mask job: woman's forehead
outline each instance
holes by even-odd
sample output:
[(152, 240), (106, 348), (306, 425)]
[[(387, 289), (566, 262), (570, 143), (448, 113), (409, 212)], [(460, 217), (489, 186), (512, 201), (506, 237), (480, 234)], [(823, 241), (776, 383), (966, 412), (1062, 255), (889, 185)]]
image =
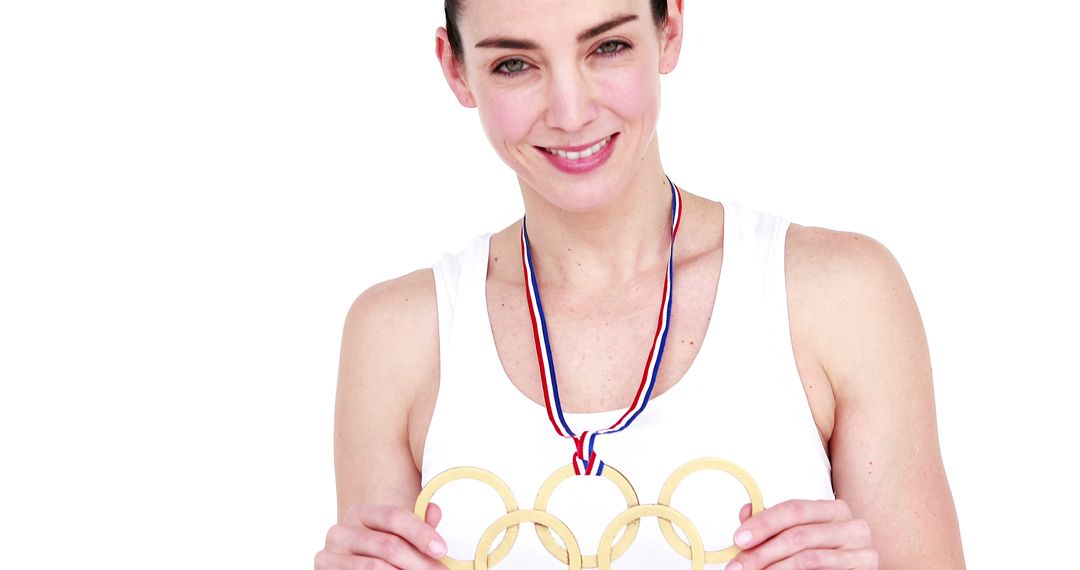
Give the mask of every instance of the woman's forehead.
[(536, 40), (569, 38), (573, 40), (582, 32), (600, 24), (625, 16), (632, 15), (651, 26), (652, 18), (649, 0), (467, 0), (462, 3), (463, 9), (458, 18), (458, 24), (464, 44), (469, 47), (488, 38), (497, 37), (527, 38)]

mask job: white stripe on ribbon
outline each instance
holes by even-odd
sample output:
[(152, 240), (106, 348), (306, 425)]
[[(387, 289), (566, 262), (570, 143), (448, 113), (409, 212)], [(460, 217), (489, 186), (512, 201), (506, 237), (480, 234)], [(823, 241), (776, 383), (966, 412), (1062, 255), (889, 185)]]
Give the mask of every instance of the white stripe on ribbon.
[[(607, 428), (575, 435), (564, 415), (558, 393), (558, 386), (551, 353), (547, 327), (531, 257), (525, 218), (522, 223), (521, 244), (524, 276), (532, 323), (539, 368), (544, 389), (548, 416), (557, 434), (563, 437), (573, 438), (581, 453), (575, 450), (573, 462), (577, 474), (599, 475), (603, 468), (603, 461), (593, 462), (595, 438), (599, 435), (618, 432), (628, 428), (647, 405), (657, 378), (666, 343), (673, 302), (673, 272), (674, 245), (681, 219), (682, 207), (680, 192), (669, 179), (672, 195), (672, 226), (670, 251), (657, 330), (650, 353), (644, 368), (642, 380), (635, 395), (635, 400), (618, 420)], [(582, 445), (587, 438), (588, 446)]]

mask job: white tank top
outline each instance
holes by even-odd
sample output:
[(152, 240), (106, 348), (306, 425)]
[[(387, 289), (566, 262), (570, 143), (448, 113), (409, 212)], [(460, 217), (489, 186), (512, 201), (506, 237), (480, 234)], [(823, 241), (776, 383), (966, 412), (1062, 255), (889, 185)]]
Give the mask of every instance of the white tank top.
[[(656, 504), (664, 482), (677, 467), (700, 457), (718, 457), (739, 465), (755, 479), (766, 507), (791, 499), (833, 499), (830, 462), (821, 442), (795, 365), (788, 319), (784, 265), (787, 220), (725, 202), (724, 257), (712, 317), (699, 352), (684, 377), (652, 401), (627, 430), (597, 438), (598, 455), (630, 481), (641, 504)], [(522, 394), (506, 376), (497, 353), (488, 318), (485, 290), (490, 234), (480, 236), (463, 252), (444, 255), (433, 267), (437, 297), (441, 356), (440, 386), (423, 453), (422, 485), (452, 467), (473, 466), (492, 472), (509, 486), (520, 509), (531, 509), (543, 482), (556, 470), (570, 464), (574, 443), (555, 434), (544, 407)], [(701, 471), (686, 478), (675, 490), (670, 506), (687, 516), (701, 535), (706, 551), (731, 547), (740, 509), (750, 498), (735, 477), (719, 471)], [(585, 555), (596, 554), (604, 528), (627, 506), (615, 484), (601, 477), (570, 477), (555, 489), (545, 510), (566, 523)], [(431, 499), (444, 510), (437, 529), (448, 542), (450, 557), (471, 560), (483, 531), (507, 510), (496, 492), (477, 481), (463, 480), (448, 483)], [(618, 569), (690, 568), (690, 562), (676, 553), (661, 534), (657, 519), (646, 516), (632, 545), (612, 566)], [(544, 549), (531, 524), (523, 524), (509, 554), (496, 568), (567, 568)], [(594, 413), (564, 413), (575, 431), (607, 427), (621, 416), (623, 409)]]

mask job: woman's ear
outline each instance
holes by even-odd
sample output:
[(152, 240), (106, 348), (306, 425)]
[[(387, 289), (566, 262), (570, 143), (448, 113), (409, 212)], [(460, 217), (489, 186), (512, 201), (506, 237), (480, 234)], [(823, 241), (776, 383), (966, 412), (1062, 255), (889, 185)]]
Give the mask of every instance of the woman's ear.
[(684, 0), (669, 0), (667, 21), (661, 31), (660, 73), (665, 74), (672, 72), (678, 61), (681, 50), (683, 35)]
[(440, 26), (436, 32), (436, 55), (439, 61), (447, 83), (461, 104), (466, 107), (472, 108), (476, 107), (476, 103), (464, 77), (461, 61), (456, 58), (450, 46), (447, 30)]

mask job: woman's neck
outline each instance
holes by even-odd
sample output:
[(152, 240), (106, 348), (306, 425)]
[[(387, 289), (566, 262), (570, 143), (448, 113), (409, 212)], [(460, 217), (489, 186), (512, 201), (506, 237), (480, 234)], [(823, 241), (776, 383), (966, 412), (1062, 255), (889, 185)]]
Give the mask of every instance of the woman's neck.
[(657, 157), (652, 168), (643, 167), (625, 188), (604, 208), (588, 212), (571, 212), (558, 208), (523, 184), (522, 191), (526, 211), (531, 255), (541, 281), (587, 290), (629, 283), (643, 273), (653, 272), (667, 264), (671, 235), (671, 188)]

